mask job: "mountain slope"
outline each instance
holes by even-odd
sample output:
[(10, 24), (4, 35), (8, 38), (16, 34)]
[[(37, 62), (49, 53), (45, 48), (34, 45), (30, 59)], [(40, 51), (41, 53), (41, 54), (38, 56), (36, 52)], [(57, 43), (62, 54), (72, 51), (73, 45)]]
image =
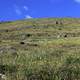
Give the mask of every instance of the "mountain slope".
[(33, 19), (25, 20), (10, 22), (1, 22), (0, 25), (0, 74), (4, 75), (6, 76), (6, 80), (80, 80), (80, 19), (76, 18), (44, 18), (42, 19)]

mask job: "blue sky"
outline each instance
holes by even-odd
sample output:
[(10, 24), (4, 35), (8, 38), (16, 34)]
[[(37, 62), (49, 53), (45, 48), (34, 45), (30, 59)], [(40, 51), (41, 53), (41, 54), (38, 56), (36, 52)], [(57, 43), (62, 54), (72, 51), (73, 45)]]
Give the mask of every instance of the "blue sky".
[(80, 0), (1, 0), (0, 3), (0, 20), (5, 20), (3, 21), (8, 20), (12, 20), (23, 19), (27, 18), (25, 19), (32, 18), (38, 18), (53, 17), (80, 17)]

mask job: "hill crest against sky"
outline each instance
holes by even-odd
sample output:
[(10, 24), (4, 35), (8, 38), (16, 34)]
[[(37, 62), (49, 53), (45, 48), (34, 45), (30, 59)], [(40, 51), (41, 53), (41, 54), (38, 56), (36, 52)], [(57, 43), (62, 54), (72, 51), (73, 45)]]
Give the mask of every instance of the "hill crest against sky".
[(9, 20), (16, 20), (28, 18), (36, 18), (51, 17), (80, 17), (80, 0), (1, 0), (0, 3), (0, 18), (1, 22), (3, 19), (4, 21)]

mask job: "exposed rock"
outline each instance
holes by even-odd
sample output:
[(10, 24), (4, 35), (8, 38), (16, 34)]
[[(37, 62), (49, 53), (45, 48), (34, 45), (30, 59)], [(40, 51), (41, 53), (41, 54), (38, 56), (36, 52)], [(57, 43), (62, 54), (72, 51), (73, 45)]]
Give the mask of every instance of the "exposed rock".
[(0, 73), (0, 80), (6, 80), (6, 75)]

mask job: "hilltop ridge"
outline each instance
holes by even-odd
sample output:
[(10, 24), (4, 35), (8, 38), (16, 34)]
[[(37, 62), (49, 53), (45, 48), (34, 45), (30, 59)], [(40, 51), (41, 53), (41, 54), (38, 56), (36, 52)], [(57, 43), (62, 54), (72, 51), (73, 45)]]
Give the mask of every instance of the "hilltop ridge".
[[(30, 38), (31, 36), (31, 38), (35, 37), (33, 38), (37, 37), (35, 38), (42, 38), (40, 37), (45, 38), (47, 37), (52, 38), (57, 38), (58, 36), (63, 37), (66, 35), (68, 36), (66, 37), (78, 37), (80, 36), (79, 33), (80, 35), (79, 29), (80, 31), (79, 25), (80, 27), (80, 19), (68, 18), (48, 18), (44, 19), (32, 19), (19, 21), (9, 22), (4, 22), (6, 23), (2, 22), (0, 25), (0, 35), (1, 35), (0, 37), (7, 40), (11, 38), (14, 40), (15, 38), (17, 41), (18, 37), (20, 41), (21, 40), (21, 36), (26, 36), (25, 39), (26, 37), (27, 39), (27, 34), (31, 34), (32, 35), (28, 37)], [(6, 35), (6, 37), (3, 38), (3, 33), (5, 37)], [(17, 40), (16, 38), (17, 36)]]

